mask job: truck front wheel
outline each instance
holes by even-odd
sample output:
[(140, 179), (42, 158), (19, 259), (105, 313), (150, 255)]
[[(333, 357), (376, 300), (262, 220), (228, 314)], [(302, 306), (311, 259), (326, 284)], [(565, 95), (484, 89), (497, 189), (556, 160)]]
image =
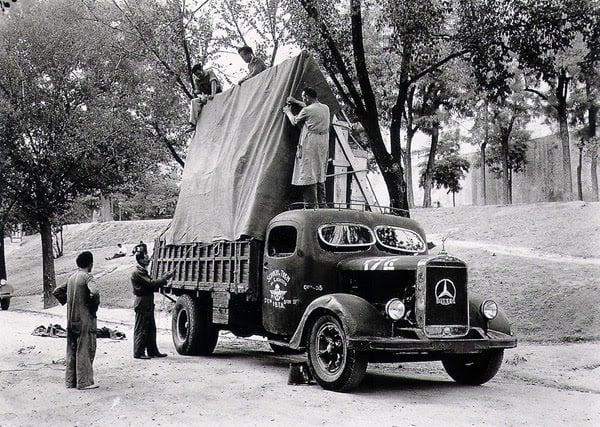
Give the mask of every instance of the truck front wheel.
[(367, 359), (366, 355), (349, 348), (346, 334), (338, 319), (330, 315), (325, 315), (317, 319), (311, 329), (308, 348), (308, 354), (309, 368), (315, 379), (323, 388), (336, 391), (347, 391), (356, 387), (363, 380), (367, 366)]
[(216, 346), (218, 338), (218, 329), (212, 324), (211, 317), (210, 305), (200, 300), (189, 295), (183, 295), (178, 298), (173, 311), (172, 320), (172, 336), (175, 348), (179, 354), (186, 355), (207, 355), (211, 354)]
[(472, 354), (454, 355), (448, 356), (442, 359), (442, 363), (448, 375), (454, 379), (457, 383), (471, 385), (479, 385), (488, 381), (494, 377), (498, 371), (502, 363), (503, 357), (503, 350), (486, 351), (480, 354)]
[(1, 309), (4, 310), (8, 310), (8, 309), (10, 305), (10, 298), (5, 298), (0, 300)]

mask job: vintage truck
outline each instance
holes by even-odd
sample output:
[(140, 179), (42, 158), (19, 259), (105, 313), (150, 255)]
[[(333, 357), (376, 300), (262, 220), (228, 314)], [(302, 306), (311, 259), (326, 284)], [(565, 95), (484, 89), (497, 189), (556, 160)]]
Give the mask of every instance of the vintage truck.
[(460, 383), (481, 384), (494, 377), (501, 364), (504, 349), (517, 346), (508, 321), (494, 301), (469, 295), (466, 263), (444, 252), (430, 255), (424, 230), (404, 212), (377, 206), (364, 178), (366, 160), (359, 166), (343, 134), (344, 126), (331, 126), (327, 208), (288, 209), (293, 199), (290, 183), (299, 133), (280, 112), (289, 94), (299, 98), (302, 87), (313, 86), (332, 113), (340, 110), (335, 97), (311, 56), (304, 52), (297, 57), (270, 68), (245, 83), (219, 94), (204, 107), (188, 151), (177, 206), (171, 226), (155, 241), (152, 268), (154, 278), (173, 269), (176, 275), (159, 291), (176, 300), (172, 321), (172, 335), (176, 350), (183, 355), (208, 355), (214, 350), (221, 329), (243, 337), (262, 334), (277, 353), (306, 351), (310, 372), (325, 389), (350, 390), (362, 381), (369, 361), (408, 361), (441, 360), (450, 376)]
[(174, 269), (175, 278), (160, 290), (163, 294), (178, 296), (172, 319), (172, 335), (176, 350), (183, 355), (208, 355), (215, 349), (219, 330), (227, 330), (238, 336), (261, 335), (267, 337), (274, 351), (298, 350), (307, 352), (309, 369), (320, 385), (331, 390), (348, 390), (358, 385), (364, 377), (368, 362), (428, 361), (441, 360), (448, 374), (458, 383), (481, 384), (494, 377), (502, 362), (504, 349), (515, 347), (517, 341), (505, 316), (494, 301), (469, 294), (467, 267), (464, 262), (444, 252), (437, 255), (429, 255), (424, 230), (413, 220), (396, 215), (349, 209), (293, 209), (277, 215), (268, 225), (265, 242), (253, 239), (228, 242), (167, 245), (157, 240), (153, 260), (154, 276)]

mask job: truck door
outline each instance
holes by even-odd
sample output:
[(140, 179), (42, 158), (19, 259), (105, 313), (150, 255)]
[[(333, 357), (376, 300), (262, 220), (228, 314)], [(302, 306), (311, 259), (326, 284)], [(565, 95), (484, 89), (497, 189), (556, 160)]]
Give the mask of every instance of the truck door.
[(300, 235), (299, 225), (294, 222), (286, 221), (272, 224), (268, 231), (265, 250), (262, 290), (263, 299), (262, 306), (262, 314), (263, 326), (268, 332), (278, 335), (292, 335), (302, 315), (300, 307), (299, 290), (299, 284), (303, 281), (300, 276), (303, 272), (298, 254)]

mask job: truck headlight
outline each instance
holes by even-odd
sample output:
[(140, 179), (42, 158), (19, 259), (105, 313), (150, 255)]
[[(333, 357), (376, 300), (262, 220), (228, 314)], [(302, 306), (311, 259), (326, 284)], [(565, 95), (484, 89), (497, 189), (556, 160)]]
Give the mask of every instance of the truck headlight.
[(481, 305), (480, 310), (482, 314), (486, 319), (490, 320), (494, 319), (497, 316), (498, 312), (498, 305), (492, 300), (485, 300)]
[(5, 279), (0, 279), (0, 286), (3, 286), (7, 284), (7, 280)]
[(395, 321), (401, 319), (405, 315), (406, 309), (404, 303), (400, 299), (394, 298), (387, 302), (385, 308), (386, 313), (391, 319)]

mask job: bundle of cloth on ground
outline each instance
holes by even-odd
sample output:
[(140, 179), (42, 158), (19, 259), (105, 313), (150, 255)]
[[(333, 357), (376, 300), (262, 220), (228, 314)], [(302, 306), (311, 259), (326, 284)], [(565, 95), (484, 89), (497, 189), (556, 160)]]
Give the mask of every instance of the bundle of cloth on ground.
[[(37, 327), (33, 330), (32, 335), (44, 337), (63, 338), (67, 338), (67, 330), (59, 324), (50, 324), (47, 326), (41, 325)], [(112, 329), (105, 326), (96, 330), (96, 338), (107, 338), (115, 340), (122, 340), (126, 339), (126, 334), (116, 329)]]

